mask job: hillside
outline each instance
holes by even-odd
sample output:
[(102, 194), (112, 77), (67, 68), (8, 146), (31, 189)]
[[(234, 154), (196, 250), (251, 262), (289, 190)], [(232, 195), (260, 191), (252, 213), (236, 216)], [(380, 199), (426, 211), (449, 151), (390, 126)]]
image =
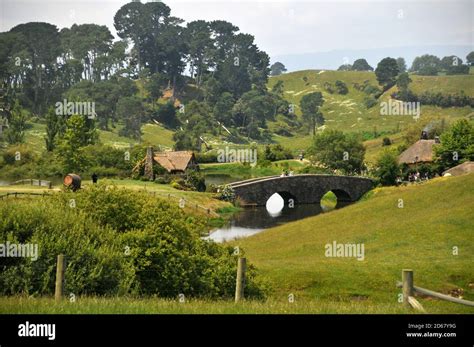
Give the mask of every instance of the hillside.
[[(366, 94), (354, 88), (352, 84), (357, 83), (361, 84), (368, 80), (370, 85), (378, 86), (374, 72), (312, 70), (304, 70), (271, 77), (268, 84), (269, 89), (273, 87), (279, 80), (283, 81), (285, 99), (296, 106), (296, 114), (301, 115), (299, 104), (302, 97), (306, 94), (317, 91), (322, 92), (325, 102), (321, 109), (326, 121), (325, 126), (330, 129), (337, 129), (343, 131), (363, 133), (366, 137), (373, 137), (374, 131), (379, 136), (383, 134), (397, 134), (415, 121), (411, 116), (381, 116), (378, 104), (368, 110), (363, 102)], [(412, 82), (409, 87), (416, 93), (421, 93), (425, 91), (438, 92), (449, 94), (460, 93), (461, 91), (470, 96), (474, 96), (474, 75), (446, 76), (423, 76), (411, 75)], [(472, 108), (468, 107), (461, 108), (457, 107), (445, 108), (421, 105), (421, 117), (429, 117), (434, 116), (445, 117), (448, 121), (474, 114)], [(292, 137), (274, 136), (275, 141), (293, 149), (305, 149), (310, 143), (312, 137), (303, 133)], [(340, 80), (346, 83), (349, 92), (345, 95), (330, 94), (323, 88), (326, 82), (334, 85), (336, 80)], [(390, 94), (396, 90), (396, 86), (382, 95), (379, 101), (386, 101), (390, 98)]]
[[(361, 133), (365, 138), (372, 139), (375, 132), (377, 136), (398, 134), (415, 120), (410, 116), (380, 116), (378, 104), (368, 110), (364, 104), (365, 93), (357, 90), (353, 87), (354, 83), (362, 84), (367, 81), (374, 86), (378, 85), (373, 72), (314, 70), (304, 70), (269, 78), (268, 86), (270, 90), (278, 80), (282, 80), (284, 84), (284, 98), (294, 105), (297, 116), (301, 116), (299, 103), (303, 95), (316, 91), (322, 92), (325, 100), (322, 111), (326, 121), (325, 127), (343, 131)], [(463, 90), (467, 95), (474, 96), (474, 75), (446, 76), (420, 76), (412, 75), (411, 87), (416, 94), (426, 91), (449, 93), (458, 93)], [(174, 143), (172, 139), (173, 131), (156, 124), (144, 124), (142, 128), (142, 141), (167, 148), (172, 148)], [(474, 115), (471, 107), (457, 108), (444, 108), (422, 105), (420, 117), (441, 116), (449, 120)], [(310, 145), (311, 137), (305, 128), (287, 137), (274, 134), (272, 139), (297, 153)], [(44, 148), (45, 125), (41, 123), (31, 123), (26, 131), (27, 143), (38, 151)], [(118, 135), (121, 125), (109, 131), (100, 131), (100, 140), (105, 144), (123, 148), (138, 141)], [(347, 95), (331, 94), (324, 89), (325, 82), (334, 84), (337, 79), (345, 82), (349, 90)], [(192, 86), (188, 86), (183, 99), (188, 101), (197, 96)], [(388, 100), (391, 93), (395, 91), (394, 87), (381, 96), (381, 100)], [(207, 139), (217, 147), (221, 145), (222, 139)], [(277, 122), (269, 122), (269, 130), (274, 131), (277, 126)]]
[[(362, 300), (370, 304), (378, 305), (396, 302), (399, 291), (395, 286), (396, 281), (400, 280), (402, 268), (412, 268), (415, 275), (415, 285), (444, 293), (461, 288), (465, 299), (474, 300), (474, 273), (472, 269), (474, 258), (474, 237), (472, 233), (474, 226), (474, 174), (458, 177), (440, 178), (421, 185), (377, 189), (362, 201), (343, 209), (279, 226), (246, 239), (239, 240), (231, 243), (244, 249), (248, 258), (270, 279), (276, 297), (284, 298), (291, 293), (303, 300), (314, 299), (323, 302), (348, 302)], [(340, 243), (365, 243), (365, 261), (358, 261), (354, 258), (325, 258), (325, 244)], [(428, 312), (474, 312), (471, 307), (427, 299), (420, 299)], [(459, 247), (459, 256), (452, 255), (452, 246)], [(404, 208), (397, 208), (398, 200), (403, 198)]]

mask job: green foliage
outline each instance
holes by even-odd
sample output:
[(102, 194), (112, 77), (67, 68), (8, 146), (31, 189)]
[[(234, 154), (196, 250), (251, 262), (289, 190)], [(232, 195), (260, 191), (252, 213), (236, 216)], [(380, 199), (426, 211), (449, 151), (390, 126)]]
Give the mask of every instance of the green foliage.
[(210, 151), (198, 153), (195, 154), (196, 161), (199, 163), (217, 163), (218, 161), (218, 155), (217, 151), (213, 150), (211, 151)]
[(293, 158), (293, 154), (292, 153), (289, 149), (285, 148), (279, 144), (276, 144), (272, 145), (266, 145), (264, 150), (263, 153), (262, 159), (270, 161), (270, 162), (284, 160)]
[(25, 133), (26, 125), (26, 116), (22, 110), (18, 101), (16, 100), (12, 110), (11, 110), (9, 122), (9, 126), (5, 132), (6, 141), (10, 144), (19, 144), (24, 142)]
[(129, 137), (136, 139), (140, 139), (141, 135), (141, 128), (143, 113), (143, 106), (140, 99), (134, 96), (119, 99), (117, 106), (117, 113), (118, 117), (124, 120), (125, 127), (120, 131), (121, 135)]
[(367, 109), (369, 109), (373, 107), (378, 104), (377, 99), (376, 99), (372, 96), (368, 96), (364, 98), (364, 105), (365, 105)]
[(338, 71), (351, 71), (352, 69), (352, 65), (348, 64), (344, 64), (340, 66), (339, 67), (337, 70)]
[(473, 66), (474, 64), (474, 51), (471, 51), (466, 57), (466, 62), (471, 66)]
[(324, 118), (319, 108), (323, 105), (324, 101), (323, 97), (321, 92), (312, 92), (314, 93), (307, 94), (302, 97), (300, 103), (300, 107), (302, 112), (302, 116), (304, 120), (308, 125), (314, 135), (316, 131), (316, 126), (324, 124)]
[[(56, 256), (61, 253), (65, 254), (67, 263), (65, 278), (66, 292), (78, 295), (103, 295), (132, 294), (157, 295), (161, 297), (176, 297), (182, 293), (188, 297), (221, 298), (231, 298), (234, 294), (237, 257), (231, 247), (225, 247), (200, 238), (206, 230), (206, 221), (199, 217), (186, 215), (183, 210), (162, 199), (157, 199), (145, 193), (119, 189), (98, 184), (74, 193), (60, 193), (44, 200), (20, 201), (0, 205), (0, 238), (15, 243), (38, 243), (39, 258), (35, 262), (27, 258), (0, 258), (0, 290), (2, 294), (30, 294), (51, 295), (54, 291), (54, 279)], [(250, 264), (247, 280), (246, 297), (260, 298), (264, 294), (260, 285), (255, 280), (257, 270)], [(75, 207), (71, 209), (70, 200), (75, 200)]]
[(223, 186), (219, 186), (217, 192), (218, 192), (217, 197), (217, 198), (225, 201), (234, 202), (235, 200), (235, 193), (232, 187), (233, 186), (225, 185), (221, 185)]
[(388, 57), (383, 59), (379, 62), (375, 71), (376, 76), (377, 80), (384, 90), (388, 90), (390, 88), (395, 84), (397, 76), (399, 72), (397, 61), (392, 58)]
[(193, 190), (195, 190), (201, 192), (205, 192), (206, 190), (205, 179), (203, 175), (196, 171), (192, 170), (188, 170), (186, 173), (185, 180), (186, 185)]
[(392, 143), (393, 142), (389, 139), (391, 138), (385, 137), (384, 137), (382, 141), (382, 146), (390, 146)]
[(66, 121), (66, 130), (59, 142), (57, 149), (58, 156), (66, 172), (77, 172), (86, 170), (90, 163), (88, 159), (87, 152), (84, 147), (91, 144), (94, 144), (97, 140), (98, 135), (93, 125), (94, 120), (87, 119), (83, 116), (79, 115), (73, 115)]
[(50, 108), (46, 116), (46, 134), (45, 138), (46, 146), (46, 150), (50, 152), (53, 151), (56, 146), (56, 135), (58, 134), (60, 125), (58, 117), (53, 108)]
[(368, 63), (365, 59), (358, 59), (356, 60), (355, 60), (352, 66), (351, 70), (358, 71), (373, 71), (373, 69)]
[(416, 73), (420, 75), (426, 75), (424, 76), (433, 75), (437, 75), (442, 68), (441, 60), (437, 57), (433, 55), (426, 54), (415, 58), (412, 64), (411, 71)]
[(312, 146), (308, 150), (308, 154), (310, 154), (312, 162), (322, 164), (323, 166), (332, 170), (341, 170), (343, 173), (348, 174), (360, 173), (364, 168), (364, 162), (365, 148), (360, 140), (355, 136), (351, 134), (345, 134), (342, 132), (335, 130), (327, 130), (317, 134), (314, 138)]
[(396, 152), (390, 149), (386, 149), (381, 153), (377, 159), (376, 164), (375, 175), (379, 180), (382, 185), (394, 185), (398, 176), (400, 175), (400, 168), (398, 164), (398, 156)]
[(123, 294), (128, 291), (129, 284), (133, 278), (133, 271), (124, 260), (123, 251), (118, 242), (114, 231), (109, 227), (100, 227), (88, 218), (86, 214), (70, 208), (66, 204), (62, 205), (55, 201), (23, 201), (0, 205), (0, 213), (2, 222), (0, 226), (0, 238), (17, 244), (22, 243), (37, 244), (39, 256), (36, 261), (26, 258), (3, 258), (0, 262), (0, 286), (2, 295), (8, 295), (20, 293), (30, 295), (34, 294), (45, 295), (50, 295), (54, 294), (56, 259), (57, 255), (61, 253), (65, 255), (67, 263), (65, 275), (65, 291), (76, 295), (87, 294)]
[(270, 75), (273, 76), (277, 76), (287, 71), (287, 70), (284, 65), (280, 62), (276, 62), (270, 66)]
[(471, 123), (464, 119), (461, 119), (456, 122), (445, 132), (440, 136), (441, 143), (439, 146), (435, 146), (434, 150), (436, 157), (436, 162), (442, 170), (447, 169), (457, 165), (465, 161), (470, 161), (474, 160), (474, 128)]
[(175, 129), (178, 125), (179, 127), (180, 123), (176, 115), (176, 110), (173, 103), (172, 102), (168, 102), (160, 107), (157, 114), (158, 117), (158, 121), (168, 128)]
[(404, 58), (402, 57), (400, 57), (396, 59), (396, 60), (398, 67), (399, 73), (403, 73), (406, 72), (407, 68), (407, 66)]
[(344, 95), (348, 93), (348, 89), (346, 84), (342, 81), (340, 80), (336, 80), (335, 85), (335, 86), (337, 90), (338, 94)]

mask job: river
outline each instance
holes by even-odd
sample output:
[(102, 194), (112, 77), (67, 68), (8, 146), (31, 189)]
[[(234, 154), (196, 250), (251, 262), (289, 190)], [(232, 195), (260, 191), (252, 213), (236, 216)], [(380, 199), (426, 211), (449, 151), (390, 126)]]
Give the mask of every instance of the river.
[(319, 205), (315, 204), (307, 205), (296, 205), (292, 208), (286, 206), (281, 209), (282, 203), (282, 198), (281, 201), (275, 201), (267, 203), (267, 206), (255, 207), (248, 207), (235, 214), (226, 226), (212, 230), (207, 238), (211, 239), (217, 242), (223, 242), (251, 236), (272, 227), (327, 212), (331, 211), (333, 207), (329, 205)]

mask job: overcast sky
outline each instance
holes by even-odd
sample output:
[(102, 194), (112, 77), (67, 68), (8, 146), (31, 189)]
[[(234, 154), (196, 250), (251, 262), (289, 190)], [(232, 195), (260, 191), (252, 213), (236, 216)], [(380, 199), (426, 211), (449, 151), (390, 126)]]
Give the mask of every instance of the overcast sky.
[[(328, 51), (338, 49), (366, 49), (388, 47), (432, 45), (474, 45), (473, 35), (474, 7), (472, 0), (462, 1), (451, 0), (441, 1), (313, 1), (231, 1), (227, 0), (203, 1), (193, 1), (173, 0), (164, 2), (171, 7), (173, 15), (188, 21), (199, 19), (212, 20), (219, 19), (229, 21), (238, 26), (242, 32), (249, 33), (255, 36), (257, 45), (271, 56)], [(113, 17), (117, 10), (128, 1), (114, 0), (86, 1), (66, 0), (59, 1), (39, 0), (0, 0), (0, 31), (7, 31), (18, 24), (33, 21), (51, 22), (60, 28), (69, 27), (74, 23), (94, 23), (108, 26), (114, 35)]]

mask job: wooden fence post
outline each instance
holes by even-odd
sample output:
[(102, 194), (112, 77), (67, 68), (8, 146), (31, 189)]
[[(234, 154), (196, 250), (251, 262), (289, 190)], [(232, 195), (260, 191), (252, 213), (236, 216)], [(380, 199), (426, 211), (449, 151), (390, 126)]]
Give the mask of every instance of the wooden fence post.
[(408, 298), (414, 294), (413, 283), (413, 270), (409, 269), (403, 269), (402, 272), (402, 283), (403, 301), (404, 305), (410, 307), (410, 304)]
[(235, 298), (235, 302), (239, 302), (240, 300), (244, 298), (245, 279), (246, 271), (246, 258), (239, 258), (238, 261), (237, 271), (236, 286)]
[(63, 294), (64, 281), (65, 267), (65, 259), (63, 254), (59, 254), (57, 258), (57, 262), (55, 290), (55, 300), (59, 302), (62, 298)]

